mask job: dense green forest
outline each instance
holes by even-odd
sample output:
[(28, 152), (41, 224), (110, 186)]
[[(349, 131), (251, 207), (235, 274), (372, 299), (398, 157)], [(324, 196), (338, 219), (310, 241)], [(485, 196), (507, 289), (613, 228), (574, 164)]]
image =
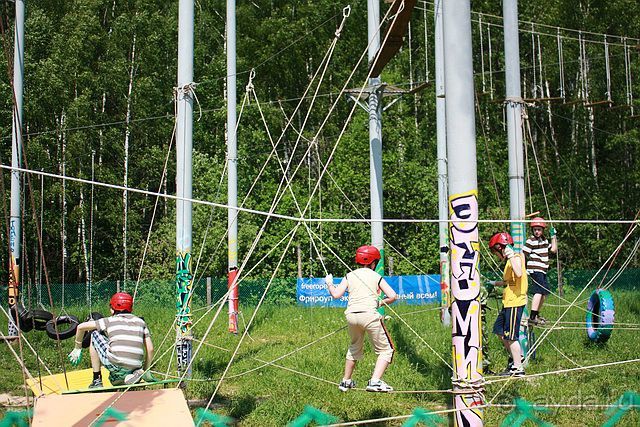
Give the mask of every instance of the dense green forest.
[[(633, 96), (640, 96), (640, 4), (635, 0), (547, 0), (520, 2), (520, 39), (523, 96), (529, 100), (525, 125), (527, 209), (552, 218), (559, 232), (560, 258), (567, 268), (595, 268), (607, 259), (626, 234), (629, 224), (565, 224), (568, 219), (609, 220), (634, 219), (640, 207), (640, 105)], [(174, 92), (177, 76), (177, 0), (43, 0), (26, 4), (25, 47), (24, 144), (29, 169), (123, 186), (158, 193), (175, 194)], [(344, 88), (360, 88), (365, 83), (367, 38), (366, 1), (354, 1), (321, 83), (315, 75), (322, 67), (347, 2), (282, 0), (237, 2), (237, 55), (239, 200), (247, 208), (268, 212), (287, 164), (293, 192), (285, 191), (275, 213), (296, 216), (312, 195), (308, 217), (359, 218), (369, 217), (369, 163), (367, 114), (340, 92)], [(175, 203), (168, 199), (147, 195), (128, 191), (126, 213), (123, 191), (36, 175), (25, 175), (23, 282), (41, 278), (36, 225), (42, 221), (44, 257), (51, 281), (69, 283), (100, 280), (137, 279), (149, 232), (149, 245), (142, 272), (142, 278), (171, 278), (175, 270)], [(433, 3), (419, 0), (404, 45), (382, 74), (383, 82), (407, 90), (425, 83), (425, 89), (402, 97), (383, 114), (384, 214), (385, 218), (438, 219)], [(473, 1), (472, 25), (476, 79), (478, 188), (481, 219), (509, 219), (506, 130), (503, 112), (504, 72), (501, 1)], [(225, 1), (198, 0), (195, 9), (195, 20), (194, 199), (226, 203)], [(297, 246), (300, 250), (304, 275), (324, 275), (320, 257), (332, 272), (346, 269), (331, 252), (348, 262), (355, 247), (368, 242), (370, 230), (366, 223), (318, 223), (299, 228), (277, 275), (288, 278), (297, 275)], [(437, 225), (432, 223), (397, 223), (385, 225), (385, 237), (395, 273), (439, 272)], [(198, 275), (225, 276), (227, 210), (194, 203), (192, 252), (199, 260)], [(4, 53), (1, 57), (0, 162), (10, 164), (11, 153), (13, 2), (2, 2)], [(247, 265), (251, 267), (267, 256), (250, 275), (261, 278), (271, 274), (286, 245), (276, 246), (296, 223), (272, 218)], [(266, 217), (242, 212), (239, 217), (239, 258), (242, 263)], [(4, 218), (8, 221), (9, 171), (2, 170)], [(1, 273), (6, 277), (8, 242), (2, 232)], [(252, 68), (255, 97), (243, 105)], [(508, 225), (482, 224), (482, 237)], [(335, 147), (318, 192), (312, 190)], [(632, 250), (630, 243), (623, 246), (623, 256)], [(272, 145), (281, 140), (269, 162)], [(390, 5), (382, 3), (382, 15)]]

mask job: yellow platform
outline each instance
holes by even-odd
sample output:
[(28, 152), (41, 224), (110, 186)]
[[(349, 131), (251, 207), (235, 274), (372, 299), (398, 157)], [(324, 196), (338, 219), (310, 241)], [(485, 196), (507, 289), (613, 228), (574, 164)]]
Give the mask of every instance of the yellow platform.
[[(66, 376), (66, 381), (63, 373), (46, 376), (34, 380), (28, 379), (27, 383), (33, 392), (35, 396), (54, 394), (60, 394), (64, 391), (71, 390), (86, 389), (91, 382), (93, 378), (92, 368), (72, 371), (67, 371)], [(101, 369), (102, 375), (102, 379), (104, 387), (110, 387), (109, 376), (109, 371), (102, 367)]]
[(182, 391), (177, 388), (167, 389), (115, 392), (57, 395), (53, 394), (45, 395), (36, 399), (34, 410), (32, 427), (41, 427), (63, 426), (68, 427), (83, 427), (92, 425), (106, 409), (110, 407), (126, 415), (127, 420), (119, 422), (111, 418), (105, 425), (111, 427), (115, 426), (122, 427), (194, 426), (194, 423)]

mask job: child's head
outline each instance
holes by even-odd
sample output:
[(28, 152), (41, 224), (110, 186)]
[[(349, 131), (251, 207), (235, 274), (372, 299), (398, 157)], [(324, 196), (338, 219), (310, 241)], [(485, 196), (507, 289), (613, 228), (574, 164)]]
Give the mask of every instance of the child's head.
[(118, 292), (113, 295), (110, 301), (110, 307), (115, 314), (124, 313), (131, 313), (133, 306), (133, 298), (130, 294), (123, 292)]
[(539, 238), (543, 235), (546, 224), (545, 220), (541, 217), (534, 217), (530, 225), (534, 236), (534, 237)]
[(492, 253), (496, 254), (501, 259), (505, 259), (504, 253), (504, 249), (509, 245), (513, 245), (513, 239), (509, 233), (504, 232), (494, 233), (489, 242), (489, 247)]
[(373, 264), (372, 269), (375, 269), (376, 264), (381, 257), (380, 251), (374, 246), (369, 245), (365, 245), (359, 247), (356, 251), (355, 262), (360, 265), (369, 267)]

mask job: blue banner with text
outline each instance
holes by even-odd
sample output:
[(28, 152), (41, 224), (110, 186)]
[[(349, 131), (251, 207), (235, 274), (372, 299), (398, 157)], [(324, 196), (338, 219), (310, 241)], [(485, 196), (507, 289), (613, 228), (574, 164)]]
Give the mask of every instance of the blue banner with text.
[[(404, 303), (412, 305), (420, 305), (440, 302), (440, 274), (428, 275), (386, 276), (384, 278), (391, 287), (397, 292), (398, 296), (396, 303)], [(334, 300), (329, 293), (324, 278), (297, 278), (297, 304), (308, 307), (347, 307), (348, 292), (340, 298)], [(341, 282), (342, 278), (334, 277), (334, 283), (336, 286)]]

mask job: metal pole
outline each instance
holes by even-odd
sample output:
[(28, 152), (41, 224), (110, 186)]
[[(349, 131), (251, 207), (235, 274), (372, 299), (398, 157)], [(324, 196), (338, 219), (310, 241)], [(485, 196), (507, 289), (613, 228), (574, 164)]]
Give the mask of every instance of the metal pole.
[(238, 296), (237, 274), (238, 270), (237, 239), (237, 217), (238, 213), (237, 206), (237, 158), (236, 109), (236, 23), (235, 0), (227, 0), (227, 155), (228, 179), (228, 286), (230, 290), (228, 302), (229, 321), (228, 326), (229, 332), (237, 334)]
[(438, 176), (439, 224), (439, 233), (441, 288), (441, 320), (444, 326), (450, 326), (450, 314), (449, 310), (450, 302), (449, 253), (448, 222), (447, 156), (445, 104), (444, 65), (444, 51), (442, 8), (443, 1), (436, 1), (434, 10), (435, 20), (435, 40), (436, 82), (435, 86), (436, 96), (437, 146)]
[[(510, 204), (510, 219), (515, 220), (523, 220), (525, 216), (524, 169), (524, 156), (522, 128), (522, 103), (520, 82), (520, 70), (518, 20), (518, 7), (517, 0), (503, 0), (503, 7), (505, 55), (506, 95), (506, 109), (508, 140), (508, 148)], [(525, 240), (525, 224), (521, 222), (511, 222), (511, 232), (516, 250), (521, 250)]]
[(447, 0), (443, 5), (446, 111), (446, 131), (447, 141), (450, 225), (452, 320), (452, 335), (454, 407), (454, 426), (483, 426), (483, 410), (476, 407), (482, 403), (481, 389), (484, 381), (482, 374), (482, 357), (479, 262), (478, 204), (477, 193), (476, 134), (475, 123), (470, 0)]
[[(380, 221), (383, 217), (382, 146), (381, 116), (382, 110), (382, 96), (379, 90), (381, 81), (379, 77), (369, 79), (370, 94), (368, 100), (369, 126), (370, 166), (371, 220), (371, 244), (379, 249), (381, 253), (381, 258), (375, 270), (384, 275), (384, 254), (383, 223)], [(368, 38), (369, 42), (368, 53), (368, 59), (371, 64), (380, 48), (380, 34), (379, 29), (380, 21), (379, 0), (368, 0)]]
[[(24, 18), (25, 8), (23, 0), (15, 0), (15, 7), (14, 60), (13, 79), (14, 100), (12, 142), (12, 167), (21, 168), (22, 148), (23, 82), (24, 56)], [(18, 302), (20, 279), (20, 271), (21, 233), (21, 177), (18, 171), (12, 170), (11, 175), (10, 226), (10, 234), (9, 238), (10, 246), (8, 300), (9, 308)], [(9, 320), (8, 332), (9, 336), (16, 336), (18, 333), (16, 325)]]
[[(178, 64), (178, 69), (176, 97), (177, 106), (176, 131), (177, 160), (176, 179), (176, 194), (179, 199), (176, 202), (176, 282), (177, 332), (176, 347), (178, 372), (183, 373), (190, 364), (192, 347), (191, 320), (191, 293), (193, 277), (191, 268), (192, 230), (192, 202), (180, 198), (192, 199), (192, 147), (193, 83), (193, 46), (194, 0), (179, 0)], [(190, 377), (190, 367), (185, 376)]]

